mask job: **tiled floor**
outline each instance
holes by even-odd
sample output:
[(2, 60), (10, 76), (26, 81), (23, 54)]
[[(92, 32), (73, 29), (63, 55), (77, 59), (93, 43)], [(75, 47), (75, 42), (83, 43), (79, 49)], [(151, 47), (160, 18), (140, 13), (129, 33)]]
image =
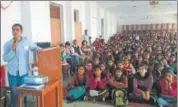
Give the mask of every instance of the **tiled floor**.
[(68, 104), (64, 101), (64, 107), (114, 107), (110, 105), (104, 105), (91, 103), (85, 102), (76, 102)]

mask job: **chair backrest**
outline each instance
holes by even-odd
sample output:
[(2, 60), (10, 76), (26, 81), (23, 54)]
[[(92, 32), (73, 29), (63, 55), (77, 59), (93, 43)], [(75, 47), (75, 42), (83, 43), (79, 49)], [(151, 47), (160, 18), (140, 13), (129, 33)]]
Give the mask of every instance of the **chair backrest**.
[(51, 47), (51, 46), (50, 42), (39, 42), (35, 43), (38, 44), (36, 45), (42, 48), (47, 48)]

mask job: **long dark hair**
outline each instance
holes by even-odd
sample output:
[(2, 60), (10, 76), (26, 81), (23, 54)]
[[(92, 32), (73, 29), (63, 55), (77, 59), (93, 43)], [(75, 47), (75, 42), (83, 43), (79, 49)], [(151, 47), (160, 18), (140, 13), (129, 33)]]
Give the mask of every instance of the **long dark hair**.
[[(96, 77), (95, 73), (97, 69), (99, 69), (102, 71), (101, 69), (100, 66), (101, 65), (95, 65), (94, 68), (94, 78), (96, 78)], [(101, 72), (100, 76), (101, 74), (101, 79), (102, 77), (102, 72)]]
[[(76, 76), (76, 80), (77, 84), (76, 82), (75, 86), (80, 85), (85, 85), (86, 83), (86, 71), (84, 65), (80, 65), (77, 67), (77, 71), (75, 75)], [(80, 67), (83, 67), (84, 69), (84, 81), (81, 81), (79, 80), (78, 71)]]
[(77, 69), (76, 73), (78, 76), (78, 71), (80, 67), (83, 67), (84, 69), (84, 76), (86, 74), (86, 70), (84, 64), (83, 66), (82, 64), (78, 66)]
[(82, 41), (82, 47), (84, 44), (85, 41), (87, 45), (87, 41), (85, 40)]

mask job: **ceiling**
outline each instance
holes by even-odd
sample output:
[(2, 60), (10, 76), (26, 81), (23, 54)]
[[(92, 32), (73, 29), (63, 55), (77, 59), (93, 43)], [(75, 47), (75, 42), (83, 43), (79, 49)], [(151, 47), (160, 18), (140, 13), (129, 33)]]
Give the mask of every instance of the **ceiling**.
[(130, 16), (135, 17), (133, 16), (141, 15), (146, 16), (151, 15), (155, 15), (172, 14), (177, 14), (177, 2), (176, 0), (172, 1), (159, 1), (159, 4), (154, 8), (148, 3), (151, 1), (137, 1), (131, 0), (133, 1), (98, 1), (98, 4), (109, 11), (121, 18), (127, 17)]

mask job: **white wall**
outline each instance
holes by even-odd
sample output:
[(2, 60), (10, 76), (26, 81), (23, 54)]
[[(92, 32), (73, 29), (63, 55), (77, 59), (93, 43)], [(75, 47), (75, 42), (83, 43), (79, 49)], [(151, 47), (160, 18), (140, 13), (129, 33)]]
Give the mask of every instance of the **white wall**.
[[(74, 38), (75, 40), (74, 29), (74, 9), (77, 9), (79, 12), (79, 19), (82, 24), (82, 34), (84, 34), (84, 30), (86, 29), (88, 30), (88, 34), (92, 37), (92, 41), (101, 34), (101, 18), (104, 18), (104, 26), (105, 31), (104, 38), (107, 39), (114, 33), (115, 33), (115, 27), (114, 23), (116, 22), (115, 18), (116, 18), (113, 14), (108, 11), (100, 6), (97, 2), (93, 1), (50, 1), (52, 2), (46, 1), (14, 1), (10, 7), (6, 10), (5, 11), (1, 9), (1, 60), (2, 58), (3, 50), (2, 50), (4, 43), (8, 40), (12, 38), (11, 30), (11, 26), (15, 23), (20, 23), (23, 25), (24, 29), (23, 33), (28, 39), (33, 41), (34, 42), (44, 42), (46, 41), (51, 42), (51, 38), (50, 19), (50, 3), (54, 3), (62, 7), (61, 14), (63, 14), (62, 21), (63, 22), (62, 27), (62, 38), (63, 42), (67, 41), (71, 42)], [(1, 2), (2, 3), (5, 1)]]
[(47, 1), (32, 1), (30, 2), (31, 4), (31, 8), (30, 6), (31, 12), (31, 22), (32, 34), (32, 38), (33, 42), (51, 42), (51, 38), (50, 34), (51, 36), (50, 21), (50, 15), (49, 2)]
[[(21, 8), (20, 4), (21, 5), (19, 1), (14, 1), (8, 9), (4, 10), (1, 9), (1, 64), (3, 63), (2, 59), (3, 51), (3, 46), (5, 43), (6, 42), (11, 39), (13, 38), (12, 33), (11, 34), (12, 29), (11, 28), (14, 23), (21, 23)], [(1, 1), (2, 4), (5, 4), (6, 1)]]
[[(71, 1), (72, 7), (72, 23), (74, 23), (74, 10), (78, 10), (79, 14), (79, 22), (81, 23), (82, 27), (82, 36), (84, 33), (85, 28), (86, 30), (86, 21), (85, 17), (86, 19), (85, 14), (85, 2), (83, 1)], [(75, 39), (75, 32), (74, 34), (73, 39)]]

